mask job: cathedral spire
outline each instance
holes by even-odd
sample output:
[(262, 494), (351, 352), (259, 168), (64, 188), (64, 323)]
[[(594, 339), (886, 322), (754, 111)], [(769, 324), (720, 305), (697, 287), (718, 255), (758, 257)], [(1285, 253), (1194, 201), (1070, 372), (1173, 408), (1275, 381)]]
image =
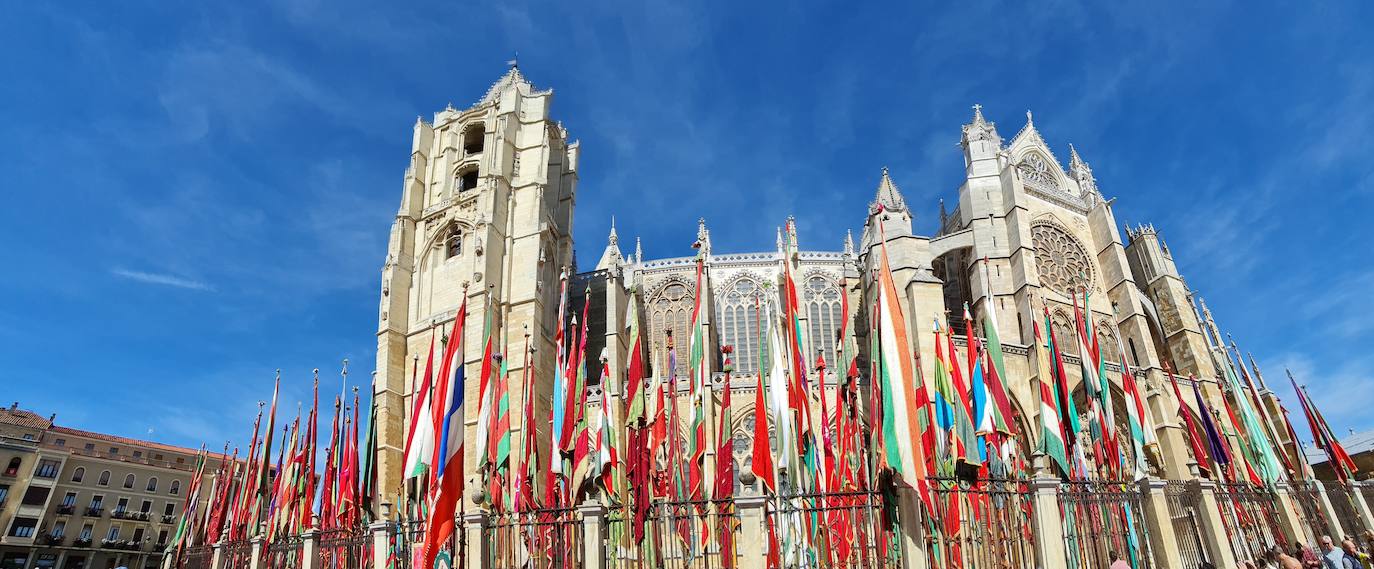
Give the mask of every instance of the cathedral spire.
[(974, 142), (983, 141), (991, 142), (996, 146), (1000, 146), (1001, 140), (995, 128), (995, 123), (986, 120), (981, 111), (982, 107), (979, 103), (973, 105), (974, 114), (971, 122), (962, 127), (962, 143), (965, 147)]
[(614, 223), (614, 218), (612, 217), (610, 230), (608, 238), (608, 243), (601, 257), (596, 266), (596, 270), (613, 270), (619, 268), (623, 263), (623, 256), (618, 246), (618, 238)]
[(853, 256), (855, 249), (852, 234), (852, 230), (847, 229), (843, 245), (843, 253), (847, 256)]
[(1070, 151), (1069, 175), (1078, 182), (1081, 190), (1086, 193), (1097, 190), (1095, 179), (1090, 166), (1081, 157), (1072, 143), (1069, 143)]
[(709, 256), (711, 248), (710, 241), (710, 233), (706, 226), (706, 221), (704, 217), (700, 217), (698, 221), (697, 239), (693, 246), (700, 249), (703, 254)]
[(635, 252), (635, 263), (642, 263), (643, 259), (642, 246), (640, 237), (636, 237)]
[(906, 205), (900, 191), (891, 178), (887, 167), (883, 167), (880, 181), (872, 207), (875, 211), (880, 204), (885, 210), (892, 211), (906, 211)]

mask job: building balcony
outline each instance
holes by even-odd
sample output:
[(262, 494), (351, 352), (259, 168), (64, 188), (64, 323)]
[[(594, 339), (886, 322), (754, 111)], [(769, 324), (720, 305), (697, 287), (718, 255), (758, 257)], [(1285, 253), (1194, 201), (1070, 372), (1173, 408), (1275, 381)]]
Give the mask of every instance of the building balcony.
[(90, 507), (86, 509), (84, 516), (89, 517), (101, 517), (103, 513), (103, 508), (97, 507)]
[(41, 534), (36, 540), (38, 544), (49, 546), (62, 546), (64, 536), (59, 534)]
[(125, 510), (116, 509), (109, 514), (111, 519), (121, 520), (132, 519), (132, 513)]
[(91, 537), (83, 538), (79, 537), (73, 541), (72, 546), (79, 548), (86, 548), (91, 546), (92, 542)]
[(75, 511), (75, 506), (71, 504), (61, 504), (63, 505), (58, 505), (55, 511), (56, 515), (72, 515)]
[(161, 522), (164, 524), (170, 524), (174, 522), (176, 516), (170, 515), (161, 515)]

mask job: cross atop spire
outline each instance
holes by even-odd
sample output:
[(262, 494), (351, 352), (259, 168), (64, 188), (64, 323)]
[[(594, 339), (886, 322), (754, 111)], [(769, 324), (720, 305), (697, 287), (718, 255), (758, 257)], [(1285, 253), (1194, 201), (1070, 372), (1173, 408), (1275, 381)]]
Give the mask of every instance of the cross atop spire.
[(986, 120), (981, 111), (982, 107), (979, 103), (972, 106), (974, 113), (972, 120), (969, 124), (963, 126), (962, 130), (963, 138), (962, 143), (966, 145), (973, 142), (986, 140), (1000, 146), (1001, 140), (995, 129), (995, 124)]
[(596, 266), (596, 270), (611, 270), (619, 268), (623, 263), (623, 256), (618, 246), (618, 238), (614, 223), (614, 219), (612, 216), (610, 231), (608, 237), (608, 243), (601, 257)]
[(906, 205), (899, 189), (891, 179), (888, 168), (885, 165), (882, 169), (881, 178), (872, 207), (875, 209), (879, 206), (888, 211), (906, 211)]

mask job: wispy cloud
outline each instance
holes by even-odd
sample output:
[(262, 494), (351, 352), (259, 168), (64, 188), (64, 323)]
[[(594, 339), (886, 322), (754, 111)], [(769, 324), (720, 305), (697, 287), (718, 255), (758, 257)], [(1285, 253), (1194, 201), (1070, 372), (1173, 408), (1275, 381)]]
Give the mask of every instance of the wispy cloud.
[(110, 271), (115, 276), (142, 283), (187, 289), (213, 292), (214, 288), (206, 283), (193, 279), (171, 274), (146, 272), (121, 268), (115, 268)]

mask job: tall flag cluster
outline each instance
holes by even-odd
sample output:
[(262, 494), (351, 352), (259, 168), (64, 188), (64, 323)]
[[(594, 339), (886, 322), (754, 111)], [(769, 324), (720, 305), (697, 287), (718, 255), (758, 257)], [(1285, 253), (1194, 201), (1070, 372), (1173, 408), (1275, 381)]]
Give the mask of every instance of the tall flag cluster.
[[(248, 451), (241, 460), (238, 447), (230, 455), (227, 443), (213, 471), (206, 470), (211, 458), (203, 451), (198, 458), (170, 550), (179, 555), (188, 547), (227, 540), (238, 541), (260, 536), (269, 542), (310, 529), (359, 529), (376, 518), (375, 437), (375, 405), (366, 413), (366, 440), (359, 442), (359, 424), (365, 420), (357, 387), (350, 406), (341, 394), (336, 397), (328, 447), (320, 448), (319, 379), (316, 369), (311, 408), (302, 418), (300, 411), (290, 423), (282, 425), (274, 456), (281, 379), (278, 371), (265, 427), (261, 401)], [(343, 381), (347, 385), (347, 360), (343, 360)], [(317, 462), (322, 450), (325, 462), (322, 467)]]

